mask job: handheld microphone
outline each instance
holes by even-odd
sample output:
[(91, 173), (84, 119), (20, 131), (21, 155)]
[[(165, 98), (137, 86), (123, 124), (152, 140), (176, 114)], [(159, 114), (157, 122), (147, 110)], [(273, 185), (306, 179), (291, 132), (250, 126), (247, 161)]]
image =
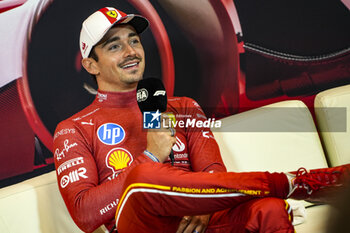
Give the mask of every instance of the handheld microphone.
[[(161, 80), (160, 80), (156, 78), (146, 78), (148, 79), (143, 79), (138, 82), (137, 89), (137, 99), (138, 105), (142, 113), (146, 112), (147, 111), (155, 111), (159, 110), (159, 112), (165, 112), (167, 108), (167, 96), (165, 88)], [(171, 164), (174, 165), (174, 154), (172, 148), (169, 157), (171, 161)]]

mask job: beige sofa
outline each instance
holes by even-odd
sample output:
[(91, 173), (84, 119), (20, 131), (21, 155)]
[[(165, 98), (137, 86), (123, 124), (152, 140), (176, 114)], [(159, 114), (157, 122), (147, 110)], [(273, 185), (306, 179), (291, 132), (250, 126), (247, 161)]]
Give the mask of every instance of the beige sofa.
[[(273, 104), (228, 117), (222, 120), (222, 128), (214, 131), (214, 135), (220, 146), (220, 150), (224, 161), (229, 171), (261, 171), (282, 172), (295, 171), (300, 167), (304, 167), (308, 169), (326, 167), (328, 166), (318, 133), (312, 117), (308, 109), (304, 103), (300, 101), (295, 100), (293, 101), (285, 101)], [(296, 232), (305, 233), (322, 233), (325, 227), (327, 220), (327, 215), (330, 207), (328, 205), (316, 206), (306, 202), (289, 200), (294, 212), (295, 224)]]
[(80, 233), (80, 231), (71, 218), (60, 195), (58, 188), (55, 171), (48, 173), (11, 186), (0, 189), (0, 232), (13, 233), (20, 233), (24, 232), (37, 233)]
[(350, 88), (350, 84), (345, 86), (339, 87), (327, 90), (318, 94), (315, 99), (315, 110), (318, 128), (322, 136), (322, 140), (325, 146), (325, 150), (328, 161), (329, 159), (330, 166), (335, 166), (347, 163), (350, 163)]

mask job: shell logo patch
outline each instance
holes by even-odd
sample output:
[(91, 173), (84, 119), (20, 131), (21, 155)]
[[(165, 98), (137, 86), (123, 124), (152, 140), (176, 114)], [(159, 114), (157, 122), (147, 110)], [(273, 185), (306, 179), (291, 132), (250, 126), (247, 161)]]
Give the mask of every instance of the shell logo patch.
[(133, 161), (133, 157), (130, 152), (125, 149), (121, 148), (114, 148), (107, 154), (106, 159), (106, 164), (108, 168), (112, 169), (113, 173), (117, 173), (121, 172), (124, 168), (128, 167)]
[(111, 11), (107, 11), (106, 13), (109, 17), (113, 18), (117, 18), (118, 14), (119, 13), (114, 10), (109, 10)]

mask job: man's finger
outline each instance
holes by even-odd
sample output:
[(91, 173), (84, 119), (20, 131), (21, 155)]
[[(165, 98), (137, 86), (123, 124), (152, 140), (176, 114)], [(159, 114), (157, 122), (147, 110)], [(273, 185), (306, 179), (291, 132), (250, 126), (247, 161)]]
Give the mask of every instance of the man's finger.
[(175, 133), (176, 132), (174, 128), (169, 128), (170, 132), (171, 132), (171, 136), (174, 137)]
[(197, 227), (191, 232), (194, 233), (204, 233), (206, 228), (206, 226), (201, 225), (197, 225)]
[(211, 215), (202, 215), (198, 216), (192, 216), (191, 222), (189, 223), (183, 233), (204, 233), (206, 229), (209, 222), (210, 216)]
[(191, 218), (190, 216), (184, 216), (180, 222), (179, 226), (176, 232), (177, 233), (183, 233), (184, 231), (184, 230), (190, 222)]
[(193, 232), (197, 226), (197, 222), (198, 223), (196, 220), (192, 219), (190, 223), (188, 224), (183, 232), (184, 233), (193, 233)]

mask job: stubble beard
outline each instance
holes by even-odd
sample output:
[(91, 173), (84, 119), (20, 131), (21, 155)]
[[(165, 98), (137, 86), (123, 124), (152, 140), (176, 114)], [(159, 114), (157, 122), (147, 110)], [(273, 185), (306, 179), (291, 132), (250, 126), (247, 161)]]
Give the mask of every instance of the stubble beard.
[(143, 73), (139, 74), (138, 73), (137, 75), (138, 71), (132, 71), (131, 73), (131, 77), (124, 77), (124, 80), (123, 80), (125, 84), (130, 85), (137, 83), (143, 78)]

